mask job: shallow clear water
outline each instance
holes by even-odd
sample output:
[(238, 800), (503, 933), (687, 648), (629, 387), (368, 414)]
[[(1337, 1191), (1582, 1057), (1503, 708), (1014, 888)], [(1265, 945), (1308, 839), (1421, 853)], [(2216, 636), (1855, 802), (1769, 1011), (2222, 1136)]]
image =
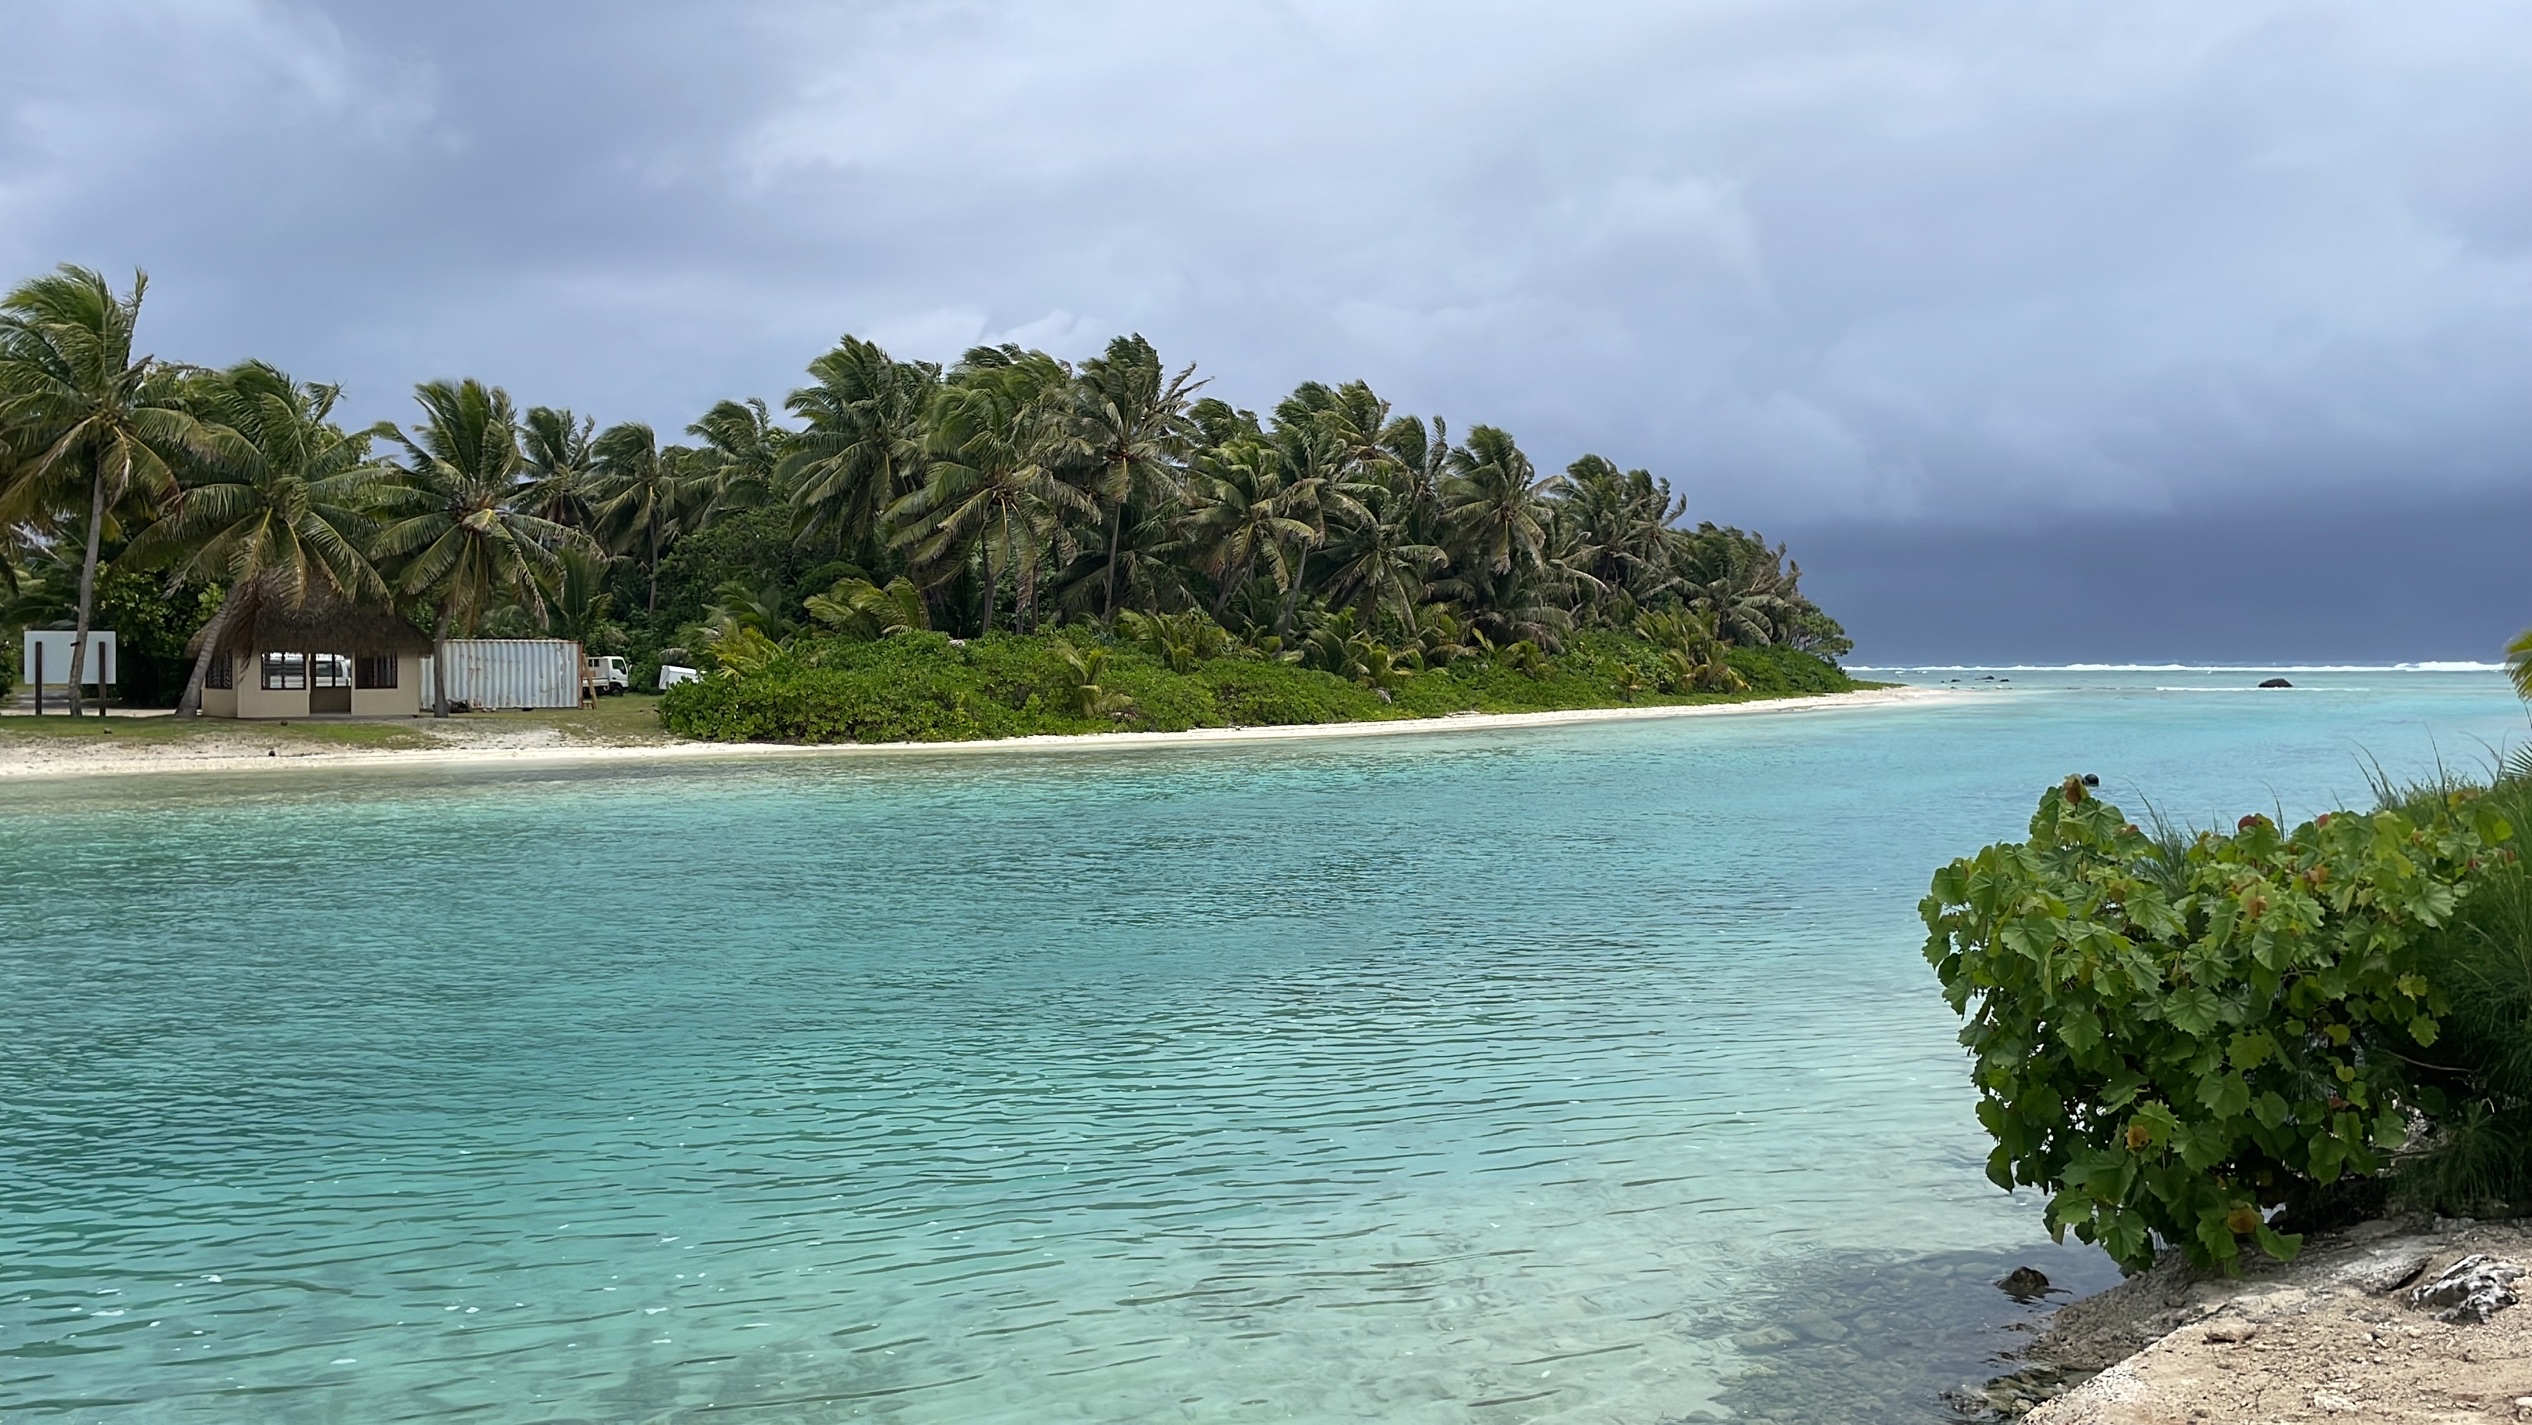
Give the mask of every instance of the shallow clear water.
[(2042, 785), (2079, 769), (2186, 822), (2363, 799), (2370, 757), (2397, 775), (2480, 760), (2526, 722), (2493, 673), (2298, 673), (2293, 693), (2252, 693), (2243, 674), (2019, 672), (1945, 705), (1193, 750), (796, 761), (591, 775), (170, 777), (0, 788), (0, 1413), (13, 1420), (1139, 1420), (1664, 1421), (1705, 1414), (1807, 1420), (1934, 1416), (1933, 1387), (1973, 1373), (2016, 1314), (1985, 1282), (2018, 1260), (2082, 1287), (2107, 1276), (2096, 1256), (2048, 1248), (2035, 1205), (1989, 1187), (1950, 1020), (1919, 957), (1914, 904), (1934, 863), (2020, 829)]

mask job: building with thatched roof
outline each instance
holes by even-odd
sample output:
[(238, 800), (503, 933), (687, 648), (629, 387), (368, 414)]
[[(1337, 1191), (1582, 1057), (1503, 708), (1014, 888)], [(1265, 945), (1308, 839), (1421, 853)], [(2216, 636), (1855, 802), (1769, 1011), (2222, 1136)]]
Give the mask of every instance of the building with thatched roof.
[[(316, 715), (415, 716), (423, 709), (422, 662), (432, 645), (428, 636), (390, 608), (346, 600), (314, 589), (296, 601), (259, 587), (245, 590), (219, 634), (200, 704), (204, 715), (248, 719), (294, 718)], [(198, 656), (201, 633), (187, 652)]]

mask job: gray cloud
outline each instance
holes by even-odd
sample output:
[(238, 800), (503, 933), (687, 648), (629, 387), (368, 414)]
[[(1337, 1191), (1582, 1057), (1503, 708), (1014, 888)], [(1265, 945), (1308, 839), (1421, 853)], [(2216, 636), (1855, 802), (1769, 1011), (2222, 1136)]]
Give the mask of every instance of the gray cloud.
[(2114, 8), (1985, 3), (1409, 3), (307, 6), (202, 2), (15, 6), (0, 21), (0, 47), (49, 59), (0, 101), (0, 268), (25, 273), (62, 259), (153, 269), (153, 342), (200, 361), (257, 353), (348, 384), (363, 413), (390, 414), (413, 379), (472, 372), (536, 399), (676, 426), (717, 396), (786, 391), (807, 358), (846, 329), (929, 358), (1006, 337), (1080, 355), (1115, 330), (1140, 329), (1244, 403), (1267, 403), (1301, 377), (1367, 377), (1404, 407), (1508, 425), (1547, 463), (1589, 448), (1672, 475), (1713, 518), (1774, 524), (2143, 517), (2280, 496), (2371, 509), (2525, 490), (2532, 436), (2532, 190), (2520, 137), (2532, 129), (2532, 12), (2507, 4), (2148, 3)]

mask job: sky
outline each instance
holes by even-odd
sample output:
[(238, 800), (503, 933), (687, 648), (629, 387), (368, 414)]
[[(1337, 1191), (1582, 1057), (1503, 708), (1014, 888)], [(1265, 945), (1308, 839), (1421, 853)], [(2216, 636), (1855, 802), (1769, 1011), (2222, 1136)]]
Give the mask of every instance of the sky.
[(14, 0), (1, 11), (0, 281), (69, 262), (150, 276), (142, 343), (163, 356), (212, 365), (252, 355), (345, 387), (349, 415), (397, 419), (416, 380), (471, 374), (539, 403), (677, 429), (722, 396), (783, 397), (809, 360), (847, 331), (933, 361), (1006, 339), (1076, 358), (1135, 330), (1235, 403), (1263, 409), (1301, 380), (1365, 379), (1403, 410), (1507, 427), (1547, 470), (1590, 450), (1670, 478), (1704, 518), (1788, 540), (1813, 594), (1857, 634), (1859, 662), (2487, 659), (2532, 613), (2532, 8), (2517, 4), (1736, 0), (777, 3), (302, 4), (237, 0)]

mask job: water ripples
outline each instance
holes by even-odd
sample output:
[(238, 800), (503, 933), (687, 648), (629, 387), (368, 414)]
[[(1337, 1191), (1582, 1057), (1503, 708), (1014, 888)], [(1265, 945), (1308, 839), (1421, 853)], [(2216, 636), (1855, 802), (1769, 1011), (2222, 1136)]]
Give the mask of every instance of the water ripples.
[(14, 797), (0, 828), (0, 894), (15, 917), (0, 959), (7, 1252), (0, 1252), (0, 1412), (109, 1420), (1138, 1420), (1665, 1421), (1723, 1408), (1756, 1288), (1794, 1266), (1911, 1250), (2021, 1250), (2037, 1224), (1986, 1186), (1947, 1015), (1915, 959), (1914, 889), (1935, 857), (2010, 828), (2026, 793), (1958, 792), (1964, 736), (1992, 762), (2055, 767), (2063, 728), (2030, 721), (2013, 747), (1978, 713), (1769, 720), (1132, 758), (950, 759), (519, 779), (275, 780)]

